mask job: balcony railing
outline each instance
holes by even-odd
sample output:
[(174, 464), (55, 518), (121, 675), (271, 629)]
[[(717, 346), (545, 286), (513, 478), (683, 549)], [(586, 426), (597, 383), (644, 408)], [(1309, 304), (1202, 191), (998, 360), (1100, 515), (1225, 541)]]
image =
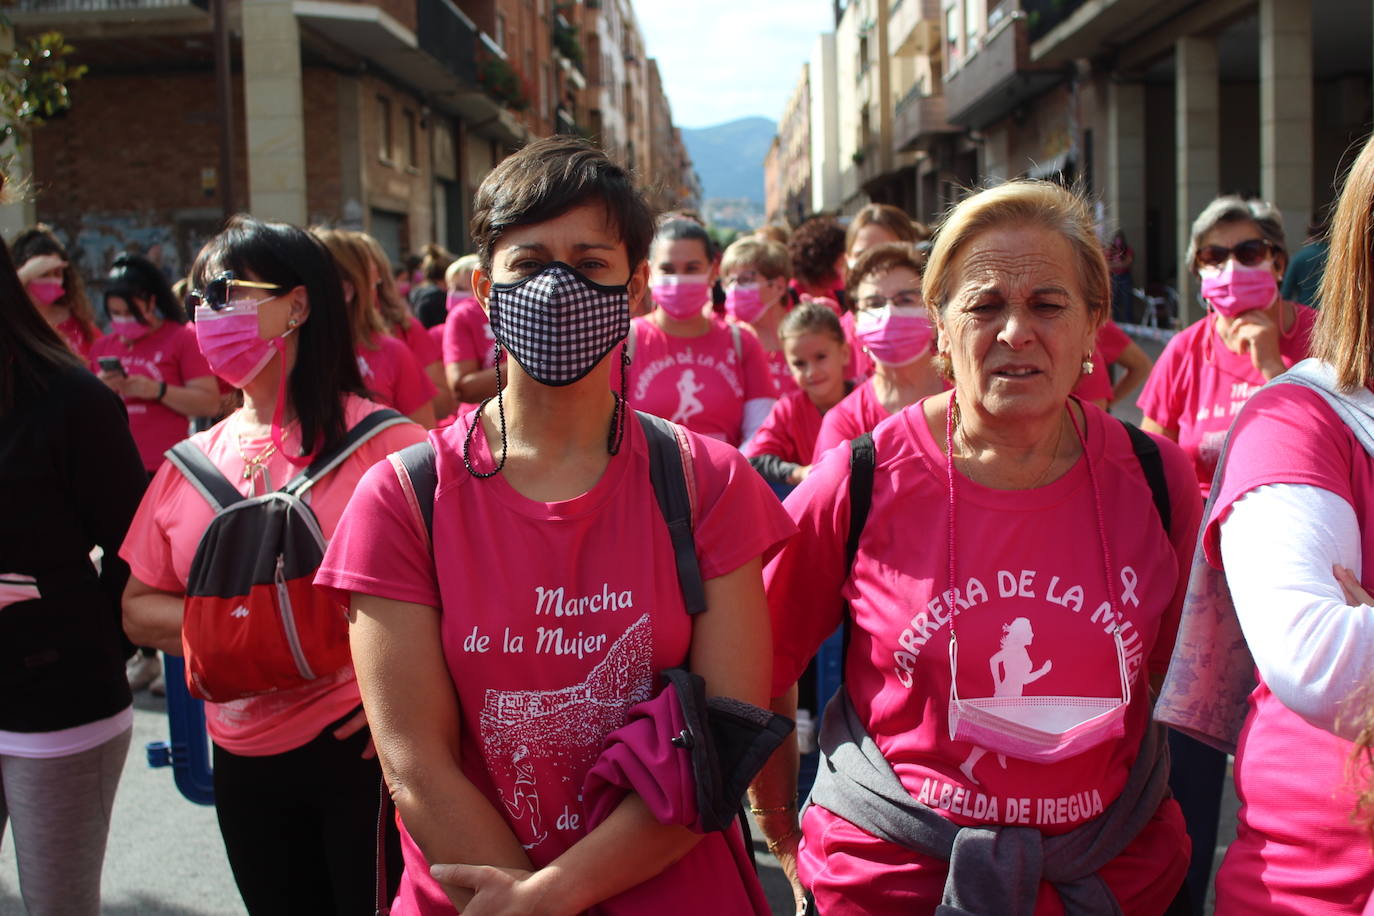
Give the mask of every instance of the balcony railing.
[(4, 4), (10, 12), (27, 13), (57, 13), (61, 14), (82, 13), (123, 12), (158, 9), (173, 9), (194, 6), (205, 10), (208, 6), (208, 0), (17, 0), (12, 4)]
[(898, 56), (909, 56), (935, 53), (939, 46), (941, 13), (939, 0), (901, 0), (890, 8), (888, 23), (888, 47), (891, 54)]
[(439, 61), (445, 68), (468, 83), (480, 82), (478, 64), (479, 34), (473, 23), (443, 0), (417, 0), (417, 21), (416, 36), (420, 49)]
[(1021, 0), (1021, 7), (1026, 17), (1029, 39), (1033, 42), (1047, 34), (1060, 24), (1070, 18), (1075, 11), (1083, 5), (1084, 0)]
[(1005, 116), (1030, 99), (1046, 91), (1063, 80), (1064, 71), (1033, 65), (1030, 60), (1026, 17), (1018, 10), (1005, 17), (986, 35), (978, 48), (965, 59), (959, 69), (945, 74), (944, 87), (948, 117), (951, 122), (970, 128), (981, 128)]
[(909, 151), (920, 148), (926, 138), (932, 135), (959, 132), (960, 128), (950, 124), (946, 117), (946, 102), (943, 94), (930, 94), (922, 83), (918, 82), (895, 106), (893, 122), (893, 140), (895, 148), (900, 151)]

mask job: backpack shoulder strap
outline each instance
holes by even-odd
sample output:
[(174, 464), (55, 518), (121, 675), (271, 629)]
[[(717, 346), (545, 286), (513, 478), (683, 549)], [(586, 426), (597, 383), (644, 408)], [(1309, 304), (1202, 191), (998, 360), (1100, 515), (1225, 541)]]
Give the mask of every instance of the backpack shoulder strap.
[(846, 570), (851, 569), (857, 552), (859, 541), (871, 507), (876, 457), (873, 440), (871, 432), (866, 432), (850, 441), (850, 475), (849, 482), (850, 518), (846, 546)]
[(650, 466), (650, 475), (661, 513), (668, 528), (674, 551), (679, 584), (688, 614), (695, 615), (706, 610), (704, 584), (697, 559), (692, 531), (693, 487), (689, 452), (675, 425), (661, 418), (642, 412), (636, 411), (647, 442)]
[(164, 453), (166, 457), (217, 512), (246, 498), (232, 484), (203, 451), (189, 440), (183, 440)]
[(432, 545), (434, 506), (437, 487), (437, 470), (435, 449), (427, 439), (387, 456), (396, 469), (408, 502)]
[(1171, 501), (1161, 453), (1158, 444), (1146, 433), (1135, 425), (1124, 420), (1120, 421), (1131, 439), (1133, 451), (1151, 490), (1154, 504), (1166, 534), (1171, 534)]
[(335, 449), (317, 456), (310, 466), (289, 481), (281, 490), (298, 497), (339, 465), (370, 439), (389, 427), (412, 422), (394, 410), (383, 407), (365, 416), (347, 432)]

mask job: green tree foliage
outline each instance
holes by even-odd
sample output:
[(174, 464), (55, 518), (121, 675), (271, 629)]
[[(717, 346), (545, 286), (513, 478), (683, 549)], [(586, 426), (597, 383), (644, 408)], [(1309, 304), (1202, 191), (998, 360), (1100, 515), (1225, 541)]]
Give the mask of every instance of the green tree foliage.
[[(13, 50), (0, 57), (0, 142), (13, 141), (18, 145), (23, 142), (29, 131), (71, 107), (68, 85), (81, 78), (87, 71), (86, 65), (71, 63), (70, 58), (74, 50), (58, 32), (50, 31), (15, 43)], [(0, 27), (9, 28), (9, 22), (0, 22)]]

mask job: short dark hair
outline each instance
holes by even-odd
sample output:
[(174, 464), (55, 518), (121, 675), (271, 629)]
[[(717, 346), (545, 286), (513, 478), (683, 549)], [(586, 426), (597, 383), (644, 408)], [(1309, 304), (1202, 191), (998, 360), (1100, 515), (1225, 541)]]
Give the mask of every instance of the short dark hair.
[(628, 172), (587, 141), (574, 137), (560, 136), (536, 140), (503, 161), (485, 177), (476, 194), (470, 229), (483, 270), (491, 271), (492, 253), (503, 233), (511, 227), (537, 224), (556, 218), (575, 207), (593, 201), (601, 202), (624, 243), (632, 269), (645, 260), (654, 234), (653, 211), (635, 187)]
[(861, 282), (875, 274), (884, 273), (899, 268), (905, 268), (914, 272), (919, 280), (923, 278), (925, 257), (915, 249), (914, 245), (903, 242), (882, 243), (865, 250), (858, 258), (848, 272), (847, 281), (847, 293), (851, 302), (855, 302), (857, 295), (857, 289)]
[(343, 399), (347, 393), (367, 397), (358, 366), (342, 286), (334, 260), (321, 242), (304, 230), (287, 224), (263, 222), (246, 215), (237, 215), (200, 251), (191, 273), (192, 287), (203, 290), (211, 264), (243, 276), (250, 272), (266, 282), (291, 289), (304, 286), (310, 307), (310, 317), (298, 330), (297, 358), (288, 383), (290, 398), (301, 424), (301, 439), (307, 453), (331, 449), (346, 433)]
[[(112, 296), (128, 300), (132, 298), (151, 299), (156, 310), (164, 319), (179, 324), (184, 324), (188, 321), (182, 303), (177, 300), (165, 275), (149, 259), (133, 254), (122, 254), (115, 259), (108, 277), (104, 297), (106, 304)], [(134, 308), (131, 312), (133, 318), (141, 324), (146, 324), (145, 318)]]
[(814, 217), (807, 220), (792, 233), (787, 246), (792, 260), (792, 272), (794, 277), (811, 287), (835, 279), (835, 266), (838, 260), (845, 252), (845, 231), (835, 219), (828, 217)]
[(701, 223), (685, 217), (676, 217), (660, 222), (654, 236), (654, 242), (669, 241), (695, 240), (701, 242), (707, 261), (714, 260), (716, 253), (714, 243), (707, 231)]

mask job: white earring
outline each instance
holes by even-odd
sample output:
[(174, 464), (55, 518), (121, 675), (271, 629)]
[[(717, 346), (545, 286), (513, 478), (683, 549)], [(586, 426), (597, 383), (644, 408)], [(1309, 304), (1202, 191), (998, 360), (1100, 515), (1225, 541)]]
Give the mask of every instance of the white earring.
[(1087, 375), (1092, 373), (1095, 369), (1095, 365), (1090, 357), (1084, 359), (1081, 365), (1082, 374)]

